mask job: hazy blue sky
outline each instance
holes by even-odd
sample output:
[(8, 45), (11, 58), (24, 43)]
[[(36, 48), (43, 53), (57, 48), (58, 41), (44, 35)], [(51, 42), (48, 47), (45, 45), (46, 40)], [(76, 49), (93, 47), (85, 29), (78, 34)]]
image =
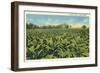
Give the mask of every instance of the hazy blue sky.
[(89, 23), (89, 17), (87, 16), (68, 16), (54, 15), (50, 15), (36, 14), (26, 14), (26, 22), (28, 23), (32, 23), (36, 25), (54, 25), (66, 23), (69, 24), (84, 24), (88, 25)]

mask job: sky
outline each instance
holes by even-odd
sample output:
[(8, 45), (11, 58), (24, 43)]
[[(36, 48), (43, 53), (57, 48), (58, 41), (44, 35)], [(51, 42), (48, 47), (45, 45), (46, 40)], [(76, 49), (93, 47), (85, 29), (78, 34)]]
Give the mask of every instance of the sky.
[(71, 16), (57, 15), (50, 15), (36, 14), (26, 14), (26, 23), (31, 23), (37, 25), (55, 25), (64, 24), (65, 23), (70, 25), (71, 23), (71, 25), (78, 24), (83, 25), (81, 24), (89, 25), (89, 17), (87, 16), (73, 16), (69, 15)]

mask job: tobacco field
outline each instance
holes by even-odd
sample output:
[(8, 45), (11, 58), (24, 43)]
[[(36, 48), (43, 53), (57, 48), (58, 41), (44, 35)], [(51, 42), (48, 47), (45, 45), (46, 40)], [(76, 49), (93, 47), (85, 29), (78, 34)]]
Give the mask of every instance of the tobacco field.
[(84, 57), (88, 57), (89, 55), (89, 29), (84, 29), (80, 28), (78, 29), (26, 29), (26, 57), (28, 60), (35, 59), (48, 59), (63, 58), (73, 58)]

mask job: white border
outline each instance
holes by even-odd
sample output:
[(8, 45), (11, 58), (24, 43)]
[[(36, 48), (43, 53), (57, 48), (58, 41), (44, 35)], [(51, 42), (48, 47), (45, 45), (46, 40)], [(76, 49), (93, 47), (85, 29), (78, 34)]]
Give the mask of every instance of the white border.
[[(31, 68), (38, 67), (42, 67), (55, 66), (70, 65), (75, 65), (90, 64), (95, 64), (95, 11), (92, 9), (82, 9), (72, 8), (68, 8), (52, 7), (36, 6), (26, 6), (20, 5), (19, 8), (19, 16), (18, 14), (19, 18), (19, 55), (18, 53), (19, 59), (19, 68), (28, 68), (29, 66), (29, 68), (33, 67)], [(90, 31), (89, 29), (90, 33), (90, 38), (89, 42), (90, 40), (90, 46), (88, 47), (92, 48), (90, 50), (90, 56), (86, 58), (75, 58), (59, 59), (39, 60), (25, 61), (24, 58), (24, 10), (40, 11), (46, 11), (61, 12), (70, 12), (68, 11), (75, 13), (87, 13), (91, 14), (90, 19), (91, 19), (90, 22), (91, 26), (90, 24)]]

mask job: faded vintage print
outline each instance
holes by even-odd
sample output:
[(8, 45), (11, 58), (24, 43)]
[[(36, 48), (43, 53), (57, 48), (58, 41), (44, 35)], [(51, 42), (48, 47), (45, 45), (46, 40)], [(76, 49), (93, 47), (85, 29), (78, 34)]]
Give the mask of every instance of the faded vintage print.
[(78, 15), (79, 14), (72, 14), (71, 16), (71, 13), (60, 14), (46, 13), (47, 14), (42, 13), (38, 14), (34, 13), (33, 14), (28, 13), (24, 15), (27, 17), (25, 18), (26, 22), (25, 24), (26, 28), (26, 45), (26, 60), (44, 59), (49, 59), (66, 58), (76, 58), (85, 57), (89, 57), (89, 24), (89, 15), (87, 14), (85, 15), (84, 13), (82, 16), (82, 13)]

